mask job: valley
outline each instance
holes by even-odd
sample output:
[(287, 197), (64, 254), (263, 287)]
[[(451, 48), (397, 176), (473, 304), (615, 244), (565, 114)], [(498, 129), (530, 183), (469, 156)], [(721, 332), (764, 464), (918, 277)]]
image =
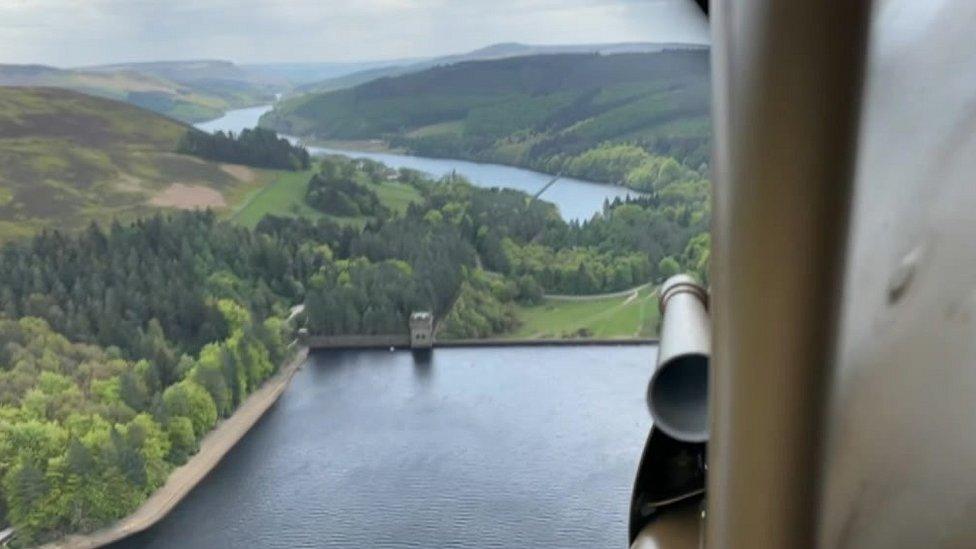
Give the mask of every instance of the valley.
[[(35, 85), (0, 66), (0, 446), (3, 515), (22, 544), (31, 545), (112, 526), (150, 525), (185, 495), (218, 460), (210, 442), (231, 428), (236, 441), (281, 393), (295, 370), (305, 332), (314, 336), (404, 336), (412, 313), (430, 311), (439, 341), (573, 340), (561, 351), (505, 349), (506, 361), (539, 361), (540, 387), (566, 364), (599, 378), (575, 343), (626, 345), (655, 338), (659, 324), (656, 283), (683, 270), (707, 281), (710, 205), (703, 150), (707, 149), (706, 56), (698, 47), (635, 44), (531, 47), (507, 43), (458, 56), (363, 67), (376, 78), (336, 91), (303, 93), (300, 86), (330, 78), (362, 78), (355, 65), (240, 65), (218, 61), (150, 62), (35, 71)], [(313, 380), (337, 364), (378, 363), (377, 354), (339, 354), (297, 376), (311, 390), (322, 390)], [(616, 371), (623, 376), (642, 376), (644, 349), (609, 346), (584, 353), (610, 353), (623, 358)], [(402, 380), (430, 381), (431, 363), (393, 361), (389, 365)], [(626, 460), (615, 458), (612, 487), (624, 487)], [(592, 523), (585, 536), (598, 544), (612, 537)], [(483, 380), (520, 385), (515, 362), (507, 375)], [(188, 485), (170, 474), (189, 462), (194, 475)], [(468, 350), (437, 350), (448, 361), (468, 360)], [(366, 388), (375, 371), (358, 370), (363, 376), (349, 395)], [(149, 497), (153, 514), (147, 521), (136, 511)], [(618, 427), (635, 426), (630, 402)], [(374, 151), (330, 148), (322, 143), (349, 147), (366, 142)], [(430, 444), (449, 442), (456, 427), (446, 424), (445, 436)], [(413, 395), (412, 381), (390, 396)], [(609, 492), (593, 486), (592, 497), (608, 498)], [(593, 384), (566, 385), (567, 395)], [(583, 433), (571, 446), (595, 442)], [(439, 389), (466, 391), (464, 383)], [(61, 487), (48, 479), (72, 479)], [(598, 522), (615, 521), (607, 511)]]
[(261, 125), (310, 140), (381, 139), (395, 147), (423, 156), (457, 158), (519, 166), (544, 172), (614, 184), (645, 191), (682, 180), (691, 190), (706, 180), (710, 130), (707, 50), (686, 48), (643, 53), (536, 55), (451, 64), (374, 80), (340, 90), (307, 94), (285, 99), (261, 118)]

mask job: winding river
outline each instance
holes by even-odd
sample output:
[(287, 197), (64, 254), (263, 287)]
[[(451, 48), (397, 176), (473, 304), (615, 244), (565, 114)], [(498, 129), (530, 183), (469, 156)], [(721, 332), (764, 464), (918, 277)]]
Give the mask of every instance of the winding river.
[[(394, 168), (410, 168), (436, 176), (442, 175), (453, 171), (468, 178), (476, 185), (488, 187), (507, 187), (535, 194), (554, 178), (550, 175), (508, 166), (459, 160), (430, 158), (392, 153), (383, 153), (333, 149), (320, 147), (308, 147), (313, 154), (326, 154), (330, 153), (369, 158), (382, 162)], [(566, 177), (560, 179), (540, 197), (556, 204), (564, 218), (568, 220), (585, 220), (601, 210), (605, 199), (623, 198), (636, 193), (617, 186), (590, 182)], [(271, 109), (270, 105), (261, 106), (230, 111), (224, 116), (215, 120), (198, 124), (198, 128), (210, 132), (220, 130), (238, 133), (243, 129), (254, 127), (261, 115)]]

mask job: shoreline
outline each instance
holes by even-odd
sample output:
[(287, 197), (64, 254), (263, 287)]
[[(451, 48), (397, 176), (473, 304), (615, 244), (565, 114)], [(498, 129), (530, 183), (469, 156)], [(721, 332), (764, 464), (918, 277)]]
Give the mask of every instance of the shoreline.
[(307, 335), (301, 340), (310, 352), (333, 350), (407, 350), (423, 352), (431, 352), (441, 348), (465, 348), (536, 347), (601, 346), (638, 346), (659, 344), (659, 338), (625, 337), (583, 338), (510, 338), (498, 337), (475, 339), (452, 339), (434, 340), (431, 347), (421, 348), (412, 348), (409, 334), (386, 334), (384, 335)]
[[(194, 490), (278, 400), (312, 352), (345, 349), (386, 349), (385, 344), (378, 346), (374, 343), (365, 345), (321, 345), (321, 342), (310, 341), (299, 346), (297, 353), (271, 378), (245, 400), (230, 417), (223, 420), (202, 439), (199, 450), (184, 464), (171, 471), (166, 482), (130, 514), (103, 528), (87, 534), (75, 534), (38, 546), (44, 549), (93, 549), (111, 544), (146, 531), (162, 520)], [(578, 346), (638, 346), (659, 344), (658, 340), (650, 338), (582, 338), (578, 339), (514, 339), (448, 340), (437, 343), (434, 348), (511, 347)], [(407, 345), (395, 345), (398, 350), (409, 350)]]
[[(326, 148), (344, 152), (354, 159), (356, 153), (371, 154), (393, 154), (433, 160), (470, 162), (475, 164), (500, 166), (533, 172), (544, 176), (553, 177), (559, 175), (540, 171), (532, 166), (495, 159), (490, 160), (467, 157), (443, 156), (434, 156), (411, 154), (402, 147), (392, 147), (388, 139), (376, 138), (344, 140), (338, 139), (316, 139), (308, 136), (300, 137), (285, 133), (273, 127), (266, 127), (276, 132), (279, 136), (299, 141), (308, 148), (310, 153), (315, 154), (311, 149), (317, 148)], [(578, 182), (617, 189), (639, 196), (648, 194), (650, 191), (634, 189), (618, 182), (607, 182), (582, 179), (574, 175), (563, 174), (563, 178), (570, 179)], [(274, 102), (237, 109), (230, 109), (222, 116), (205, 121), (192, 123), (193, 127), (208, 124), (221, 119), (234, 112), (244, 110), (269, 107), (266, 112), (270, 112), (274, 106)], [(258, 120), (255, 119), (253, 127), (258, 127)]]
[(496, 159), (487, 160), (470, 157), (450, 156), (434, 156), (412, 153), (401, 147), (391, 147), (389, 141), (381, 139), (369, 139), (365, 140), (310, 140), (304, 144), (312, 155), (316, 154), (311, 148), (325, 148), (348, 153), (349, 158), (355, 158), (355, 153), (372, 154), (388, 154), (406, 156), (430, 160), (466, 162), (486, 166), (498, 166), (531, 172), (549, 177), (557, 177), (561, 179), (570, 179), (580, 183), (618, 189), (640, 196), (650, 194), (649, 191), (636, 189), (619, 183), (582, 179), (573, 175), (557, 174), (541, 171), (528, 165), (507, 162)]
[(331, 139), (321, 140), (310, 139), (302, 144), (307, 147), (332, 149), (352, 153), (382, 153), (404, 155), (409, 155), (408, 151), (401, 147), (392, 147), (388, 141), (380, 139), (344, 140)]
[(274, 377), (267, 379), (259, 389), (250, 395), (229, 417), (222, 421), (201, 440), (200, 449), (184, 464), (172, 470), (166, 482), (129, 515), (104, 528), (88, 534), (74, 534), (39, 547), (49, 549), (90, 549), (116, 542), (149, 529), (169, 514), (220, 462), (227, 453), (237, 444), (277, 401), (308, 356), (309, 348), (302, 346)]

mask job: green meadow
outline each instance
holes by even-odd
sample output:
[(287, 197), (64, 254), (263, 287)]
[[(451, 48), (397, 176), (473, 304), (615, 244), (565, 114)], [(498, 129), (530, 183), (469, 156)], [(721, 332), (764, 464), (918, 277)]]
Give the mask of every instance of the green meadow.
[(579, 299), (547, 298), (539, 305), (519, 307), (517, 312), (522, 323), (518, 329), (506, 336), (512, 338), (563, 338), (580, 337), (615, 338), (656, 337), (659, 318), (656, 289), (647, 286), (632, 294), (602, 298), (598, 297)]
[[(265, 172), (270, 181), (264, 186), (253, 191), (243, 199), (239, 206), (231, 211), (227, 216), (233, 221), (249, 228), (255, 227), (265, 215), (303, 217), (313, 219), (328, 218), (340, 223), (361, 226), (368, 219), (364, 217), (340, 217), (330, 216), (308, 206), (304, 200), (313, 170), (299, 172)], [(379, 183), (364, 183), (375, 191), (383, 204), (392, 210), (399, 212), (405, 211), (409, 204), (421, 200), (419, 192), (412, 186), (394, 181), (386, 181)]]

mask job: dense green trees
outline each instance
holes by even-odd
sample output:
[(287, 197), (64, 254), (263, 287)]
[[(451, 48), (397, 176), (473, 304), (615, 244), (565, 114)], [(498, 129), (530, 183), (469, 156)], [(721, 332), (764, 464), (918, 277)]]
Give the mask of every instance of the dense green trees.
[[(654, 182), (647, 195), (637, 199), (606, 204), (603, 212), (585, 223), (565, 223), (552, 205), (513, 190), (479, 188), (452, 174), (435, 181), (413, 172), (402, 172), (399, 179), (418, 188), (424, 201), (410, 205), (403, 215), (381, 217), (359, 230), (298, 220), (266, 219), (258, 230), (315, 240), (315, 246), (326, 246), (335, 263), (324, 267), (307, 282), (306, 314), (310, 330), (321, 334), (396, 333), (405, 331), (411, 310), (431, 310), (442, 320), (441, 337), (485, 337), (512, 329), (511, 307), (514, 302), (539, 303), (544, 293), (593, 294), (622, 290), (661, 279), (681, 269), (703, 274), (707, 266), (707, 241), (699, 237), (707, 232), (708, 204), (707, 181), (701, 179), (663, 178)], [(373, 177), (365, 172), (386, 173), (381, 167), (328, 158), (321, 165), (323, 187)]]
[(294, 146), (286, 139), (278, 137), (274, 131), (261, 128), (245, 129), (236, 136), (232, 133), (220, 131), (210, 134), (196, 130), (189, 130), (181, 139), (177, 147), (177, 152), (196, 156), (210, 160), (268, 168), (295, 170), (309, 169), (310, 163), (310, 155), (304, 147)]
[(449, 313), (442, 320), (438, 333), (439, 337), (460, 339), (469, 338), (485, 338), (511, 330), (519, 325), (513, 302), (519, 295), (519, 287), (515, 282), (480, 270), (465, 270), (465, 278), (459, 290), (457, 298)]
[(638, 252), (624, 253), (602, 252), (593, 247), (569, 247), (557, 249), (537, 244), (518, 245), (507, 238), (502, 244), (509, 264), (508, 272), (516, 276), (525, 275), (531, 276), (547, 293), (560, 294), (591, 294), (617, 291), (637, 286), (651, 280), (652, 270), (646, 255)]
[[(38, 318), (25, 317), (17, 321), (0, 319), (0, 341), (4, 354), (0, 367), (0, 484), (7, 520), (17, 528), (20, 542), (33, 543), (67, 533), (94, 529), (133, 510), (144, 498), (164, 483), (170, 470), (196, 451), (199, 440), (211, 429), (219, 416), (212, 396), (192, 379), (198, 366), (192, 358), (183, 379), (160, 391), (150, 389), (159, 382), (145, 361), (135, 363), (118, 357), (117, 350), (70, 342)], [(241, 347), (241, 341), (258, 360), (240, 355), (229, 360), (252, 388), (271, 375), (275, 367), (266, 360), (270, 350), (257, 338), (246, 338), (243, 325), (225, 345)]]
[(551, 173), (562, 173), (590, 180), (611, 182), (624, 185), (642, 191), (655, 191), (681, 181), (704, 179), (697, 171), (682, 164), (673, 157), (656, 155), (649, 152), (642, 147), (632, 144), (615, 144), (607, 142), (576, 155), (566, 154), (558, 154), (547, 159), (540, 167)]
[[(119, 347), (127, 357), (150, 359), (160, 383), (169, 384), (174, 378), (180, 354), (195, 354), (205, 343), (226, 338), (231, 331), (213, 296), (239, 299), (264, 317), (271, 313), (279, 296), (296, 298), (305, 268), (314, 268), (315, 260), (297, 252), (295, 247), (283, 247), (271, 240), (217, 221), (211, 213), (201, 213), (144, 219), (126, 226), (116, 223), (106, 231), (94, 225), (75, 236), (45, 232), (27, 242), (10, 243), (0, 251), (0, 308), (10, 319), (33, 315), (47, 320), (55, 330), (74, 341)], [(311, 263), (292, 262), (292, 252)]]
[[(403, 215), (373, 221), (360, 231), (342, 230), (295, 220), (266, 220), (263, 226), (324, 239), (340, 261), (309, 283), (307, 306), (309, 326), (314, 332), (330, 334), (404, 332), (411, 309), (433, 309), (440, 322), (439, 337), (487, 337), (511, 330), (517, 322), (513, 314), (515, 302), (538, 304), (545, 293), (588, 294), (616, 291), (659, 280), (680, 269), (704, 274), (707, 264), (708, 181), (700, 179), (661, 179), (642, 198), (605, 204), (604, 211), (583, 224), (564, 222), (552, 205), (512, 190), (479, 188), (452, 174), (436, 181), (405, 170), (399, 178), (419, 189), (424, 201), (411, 205)], [(322, 169), (338, 170), (326, 161)], [(392, 270), (390, 262), (402, 267)]]
[(376, 192), (367, 186), (352, 179), (339, 176), (331, 176), (325, 170), (312, 176), (309, 182), (305, 200), (312, 207), (322, 212), (341, 217), (378, 216), (388, 216), (389, 212), (381, 203)]
[(220, 223), (209, 213), (183, 213), (168, 217), (160, 216), (126, 225), (115, 223), (106, 231), (94, 225), (78, 234), (42, 233), (29, 241), (7, 244), (0, 252), (0, 336), (0, 493), (7, 520), (17, 528), (19, 540), (30, 544), (78, 530), (90, 530), (129, 512), (162, 483), (173, 466), (186, 461), (219, 417), (228, 416), (244, 397), (274, 373), (285, 352), (285, 325), (275, 317), (304, 292), (300, 282), (323, 261), (315, 252)]

